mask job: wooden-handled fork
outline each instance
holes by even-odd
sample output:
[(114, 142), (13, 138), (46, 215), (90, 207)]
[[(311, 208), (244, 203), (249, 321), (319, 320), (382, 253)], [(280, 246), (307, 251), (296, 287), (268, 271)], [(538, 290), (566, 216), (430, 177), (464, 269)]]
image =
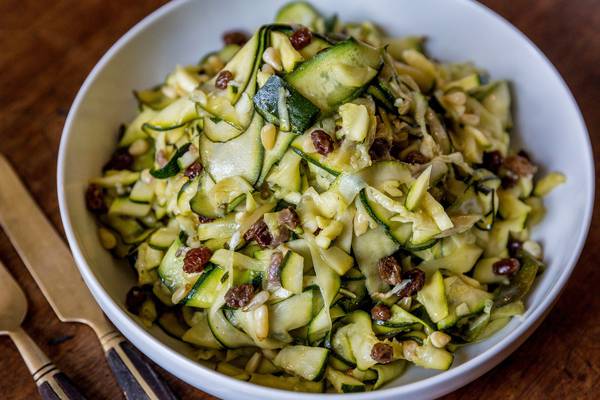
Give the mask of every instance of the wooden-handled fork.
[(65, 374), (56, 367), (23, 329), (21, 325), (27, 313), (27, 301), (23, 292), (0, 261), (0, 334), (7, 334), (15, 344), (33, 377), (41, 396), (45, 400), (80, 400), (85, 398), (75, 387)]

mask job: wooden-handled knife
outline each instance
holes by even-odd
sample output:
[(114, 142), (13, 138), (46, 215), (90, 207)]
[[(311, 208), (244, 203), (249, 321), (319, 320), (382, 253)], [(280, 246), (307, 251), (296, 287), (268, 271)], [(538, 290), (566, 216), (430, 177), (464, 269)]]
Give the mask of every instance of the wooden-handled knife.
[(91, 327), (97, 335), (104, 350), (109, 365), (128, 400), (148, 400), (177, 399), (169, 388), (154, 371), (146, 358), (142, 355), (107, 321), (82, 280), (73, 258), (67, 247), (36, 204), (4, 156), (0, 155), (0, 224), (44, 295), (61, 321), (84, 323)]

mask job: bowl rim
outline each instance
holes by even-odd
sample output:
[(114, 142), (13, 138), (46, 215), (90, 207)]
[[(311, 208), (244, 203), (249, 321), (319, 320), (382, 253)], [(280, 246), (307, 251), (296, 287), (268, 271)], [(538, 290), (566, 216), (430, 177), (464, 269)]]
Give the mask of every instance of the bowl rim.
[[(390, 398), (404, 394), (422, 395), (428, 389), (435, 389), (427, 395), (442, 395), (467, 384), (487, 372), (511, 354), (541, 323), (559, 297), (574, 269), (584, 247), (591, 223), (595, 196), (595, 166), (589, 133), (580, 110), (570, 90), (556, 68), (529, 38), (504, 18), (486, 6), (473, 0), (454, 0), (468, 7), (472, 7), (492, 18), (506, 29), (546, 64), (565, 92), (566, 100), (575, 111), (579, 127), (585, 135), (586, 150), (585, 154), (587, 169), (592, 173), (588, 183), (589, 194), (584, 216), (585, 226), (579, 232), (576, 246), (553, 286), (537, 306), (529, 309), (521, 324), (507, 334), (497, 343), (460, 365), (426, 378), (397, 387), (383, 388), (373, 392), (349, 394), (314, 394), (293, 392), (256, 385), (227, 376), (193, 361), (158, 340), (131, 318), (107, 293), (88, 264), (78, 243), (69, 212), (65, 184), (66, 161), (68, 144), (73, 133), (72, 125), (83, 101), (98, 74), (121, 48), (155, 21), (193, 0), (173, 0), (150, 13), (121, 36), (100, 59), (85, 79), (72, 104), (61, 135), (57, 166), (57, 188), (60, 213), (68, 243), (83, 279), (102, 309), (119, 330), (149, 357), (170, 372), (196, 388), (203, 390), (222, 385), (232, 391), (262, 398), (294, 398), (306, 400), (316, 399), (325, 395), (332, 399), (347, 399), (352, 398), (371, 399)], [(203, 388), (183, 376), (193, 375), (199, 378), (209, 378), (210, 383)], [(168, 366), (159, 361), (167, 359), (171, 361)]]

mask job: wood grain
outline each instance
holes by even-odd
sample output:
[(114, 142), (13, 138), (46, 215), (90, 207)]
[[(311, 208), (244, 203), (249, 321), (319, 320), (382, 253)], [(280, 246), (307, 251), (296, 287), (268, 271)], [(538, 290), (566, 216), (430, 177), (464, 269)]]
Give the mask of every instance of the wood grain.
[[(78, 89), (93, 66), (106, 50), (135, 23), (162, 4), (162, 0), (138, 0), (124, 7), (124, 2), (117, 0), (1, 0), (0, 8), (0, 151), (7, 156), (45, 213), (62, 234), (56, 195), (55, 172), (57, 150), (65, 117)], [(600, 241), (600, 228), (596, 212), (586, 247), (573, 276), (556, 306), (537, 331), (508, 359), (478, 380), (446, 397), (453, 400), (480, 399), (553, 399), (566, 398), (591, 399), (600, 398), (600, 328), (596, 316), (600, 311), (600, 269), (596, 266), (600, 256), (600, 247), (593, 246)], [(596, 160), (600, 160), (600, 80), (600, 3), (596, 0), (547, 0), (534, 2), (525, 0), (484, 0), (486, 4), (509, 20), (534, 41), (556, 66), (573, 92), (583, 112), (592, 140)], [(117, 399), (123, 398), (106, 364), (99, 344), (92, 331), (83, 325), (60, 323), (30, 277), (4, 234), (0, 231), (0, 257), (27, 294), (31, 307), (24, 327), (60, 369), (69, 375), (90, 399)], [(36, 388), (24, 364), (9, 339), (2, 337), (0, 341), (0, 397), (4, 399), (31, 399), (37, 396)], [(182, 399), (211, 399), (161, 370), (162, 375)]]

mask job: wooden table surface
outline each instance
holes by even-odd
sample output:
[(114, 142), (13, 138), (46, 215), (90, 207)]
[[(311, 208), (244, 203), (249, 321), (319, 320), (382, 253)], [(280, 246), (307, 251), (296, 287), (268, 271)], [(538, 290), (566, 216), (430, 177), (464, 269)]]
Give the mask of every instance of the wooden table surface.
[[(0, 0), (0, 152), (6, 155), (54, 225), (63, 233), (58, 211), (55, 171), (58, 146), (65, 118), (78, 89), (93, 66), (116, 40), (143, 17), (161, 5), (162, 0), (138, 0), (134, 2), (115, 0)], [(600, 228), (596, 212), (587, 243), (578, 265), (560, 300), (538, 330), (509, 358), (483, 377), (450, 395), (446, 399), (517, 399), (600, 398), (600, 324), (597, 317), (600, 312), (600, 267), (600, 247), (593, 246), (600, 241)], [(596, 160), (600, 160), (600, 32), (600, 2), (596, 0), (511, 0), (487, 0), (483, 2), (509, 20), (533, 40), (557, 67), (573, 92), (583, 112), (592, 140)], [(73, 379), (90, 399), (118, 399), (122, 396), (105, 362), (96, 338), (90, 329), (81, 325), (60, 323), (36, 286), (4, 234), (0, 230), (0, 257), (25, 290), (31, 307), (24, 326), (51, 359)], [(31, 399), (37, 396), (36, 388), (15, 348), (8, 338), (0, 336), (0, 399)], [(161, 370), (162, 375), (182, 399), (212, 399)]]

